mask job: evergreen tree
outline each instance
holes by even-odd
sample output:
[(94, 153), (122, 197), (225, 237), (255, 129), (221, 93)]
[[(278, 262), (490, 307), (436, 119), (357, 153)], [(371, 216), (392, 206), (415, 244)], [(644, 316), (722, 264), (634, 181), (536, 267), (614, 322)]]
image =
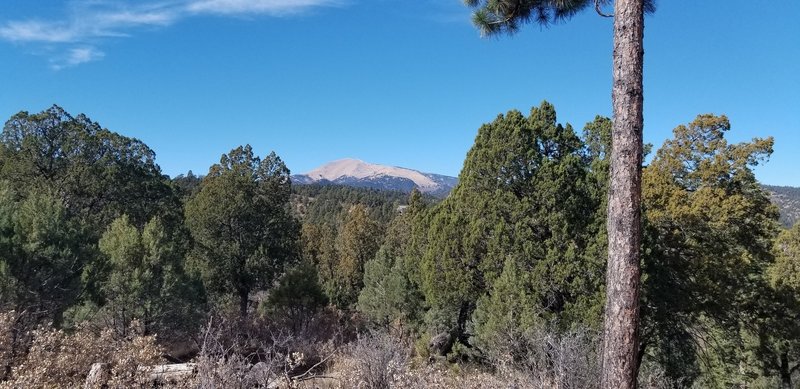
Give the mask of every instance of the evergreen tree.
[[(423, 293), (432, 310), (428, 316), (439, 321), (428, 323), (434, 331), (453, 331), (466, 343), (465, 326), (482, 295), (495, 293), (493, 286), (509, 261), (525, 275), (519, 277), (525, 281), (515, 285), (518, 295), (531, 295), (537, 306), (520, 308), (516, 312), (536, 312), (539, 318), (525, 318), (529, 321), (558, 319), (566, 329), (575, 322), (597, 327), (601, 310), (602, 257), (591, 257), (590, 247), (596, 246), (595, 236), (602, 223), (595, 218), (603, 216), (596, 211), (603, 198), (590, 188), (590, 160), (585, 153), (583, 143), (570, 127), (557, 124), (554, 106), (544, 102), (527, 117), (516, 111), (512, 111), (481, 127), (459, 178), (460, 182), (448, 198), (434, 208), (420, 223), (429, 226), (422, 256), (420, 280)], [(485, 312), (484, 317), (493, 316), (493, 312)]]
[(639, 330), (639, 301), (641, 225), (641, 184), (643, 151), (643, 47), (644, 13), (654, 11), (654, 2), (650, 0), (614, 0), (614, 15), (605, 15), (600, 8), (610, 0), (484, 0), (465, 0), (466, 5), (478, 8), (473, 17), (473, 23), (486, 35), (517, 32), (521, 24), (534, 21), (541, 25), (568, 19), (593, 3), (598, 14), (614, 17), (613, 84), (612, 88), (613, 122), (610, 185), (608, 195), (608, 255), (602, 387), (607, 388), (635, 388), (638, 371), (636, 360)]
[(424, 204), (419, 191), (415, 190), (410, 195), (409, 206), (389, 224), (383, 243), (374, 258), (368, 261), (364, 267), (364, 287), (358, 298), (358, 309), (374, 323), (380, 326), (394, 325), (414, 332), (422, 320), (423, 298), (419, 290), (411, 280), (409, 269), (411, 252), (410, 248), (413, 221), (424, 211)]
[(530, 284), (530, 279), (520, 270), (516, 260), (509, 258), (505, 263), (501, 274), (493, 285), (489, 294), (483, 296), (479, 299), (472, 323), (474, 336), (471, 340), (474, 345), (493, 360), (497, 361), (507, 359), (514, 361), (525, 358), (530, 345), (525, 342), (529, 340), (526, 335), (530, 333), (536, 328), (543, 325), (541, 319), (542, 313), (539, 309), (539, 304)]
[(298, 265), (288, 270), (280, 279), (277, 287), (270, 291), (265, 307), (268, 314), (272, 315), (275, 320), (286, 319), (295, 331), (315, 312), (320, 308), (328, 304), (328, 299), (319, 282), (316, 268), (307, 261), (301, 261)]
[(772, 309), (765, 311), (767, 319), (763, 327), (768, 339), (765, 343), (764, 357), (767, 361), (767, 366), (777, 373), (780, 377), (783, 389), (793, 388), (793, 377), (800, 369), (800, 224), (795, 224), (793, 228), (781, 232), (775, 243), (774, 249), (776, 258), (768, 273), (769, 281), (775, 292), (766, 298), (772, 297), (769, 302)]
[(320, 225), (303, 223), (301, 233), (301, 243), (303, 260), (313, 265), (317, 271), (318, 275), (318, 279), (326, 295), (330, 299), (335, 289), (333, 281), (337, 276), (337, 272), (338, 255), (336, 251), (336, 228), (327, 224)]
[(107, 270), (95, 247), (99, 238), (112, 221), (123, 214), (128, 215), (132, 223), (140, 228), (157, 214), (171, 227), (182, 224), (180, 201), (155, 163), (155, 153), (139, 140), (125, 137), (105, 129), (84, 115), (72, 116), (56, 105), (36, 115), (21, 111), (6, 122), (0, 135), (0, 177), (13, 184), (17, 197), (23, 199), (39, 198), (44, 195), (57, 199), (63, 209), (59, 218), (72, 227), (80, 241), (81, 257), (75, 266), (79, 275), (83, 271), (83, 283), (69, 283), (74, 290), (61, 291), (66, 296), (78, 296), (102, 304), (99, 283), (105, 279)]
[(337, 260), (332, 278), (325, 280), (332, 302), (343, 308), (351, 308), (357, 301), (358, 295), (363, 286), (364, 264), (374, 257), (380, 245), (381, 232), (377, 223), (368, 216), (366, 207), (359, 205), (354, 205), (348, 212), (341, 226), (336, 243)]
[(79, 226), (67, 217), (67, 210), (61, 200), (46, 192), (30, 194), (27, 198), (20, 198), (6, 181), (1, 181), (0, 186), (0, 265), (5, 281), (3, 303), (18, 311), (32, 312), (35, 317), (49, 317), (56, 327), (61, 326), (63, 312), (79, 297), (81, 276), (87, 255), (92, 248), (86, 246)]
[(200, 191), (186, 203), (186, 221), (195, 243), (193, 257), (200, 270), (207, 290), (215, 296), (234, 294), (238, 299), (241, 316), (247, 315), (250, 292), (256, 289), (271, 287), (273, 283), (283, 272), (286, 265), (295, 262), (298, 258), (299, 225), (292, 215), (289, 204), (291, 187), (289, 171), (279, 157), (273, 153), (262, 160), (254, 155), (251, 146), (241, 146), (222, 156), (219, 164), (213, 165), (203, 180)]
[(105, 299), (103, 310), (109, 313), (112, 328), (123, 334), (128, 330), (133, 319), (141, 320), (145, 334), (158, 333), (164, 336), (177, 334), (171, 330), (178, 330), (181, 325), (196, 319), (193, 314), (202, 301), (197, 298), (200, 294), (185, 273), (183, 267), (185, 253), (182, 245), (171, 231), (167, 231), (163, 223), (157, 217), (148, 222), (141, 231), (131, 224), (127, 216), (122, 216), (112, 223), (99, 242), (100, 251), (108, 258), (108, 277), (102, 284), (102, 292)]
[(169, 186), (155, 162), (155, 153), (139, 140), (125, 137), (105, 129), (84, 115), (72, 116), (56, 105), (38, 114), (21, 112), (11, 117), (6, 123), (0, 136), (0, 176), (14, 183), (17, 190), (21, 192), (52, 191), (63, 203), (69, 218), (79, 218), (80, 223), (88, 227), (93, 239), (98, 239), (110, 222), (125, 213), (140, 228), (156, 214), (179, 209), (179, 205), (173, 197)]
[[(644, 176), (644, 197), (646, 226), (643, 289), (643, 331), (639, 357), (650, 356), (661, 363), (671, 376), (692, 380), (703, 372), (703, 385), (747, 385), (748, 374), (739, 367), (755, 365), (746, 361), (746, 344), (758, 316), (758, 295), (768, 292), (763, 273), (772, 261), (772, 240), (776, 232), (778, 212), (756, 180), (751, 168), (768, 157), (772, 150), (772, 139), (755, 139), (749, 143), (729, 144), (724, 137), (731, 125), (725, 116), (701, 115), (688, 125), (676, 127), (673, 139), (666, 141), (646, 170)], [(710, 343), (708, 339), (724, 340)]]

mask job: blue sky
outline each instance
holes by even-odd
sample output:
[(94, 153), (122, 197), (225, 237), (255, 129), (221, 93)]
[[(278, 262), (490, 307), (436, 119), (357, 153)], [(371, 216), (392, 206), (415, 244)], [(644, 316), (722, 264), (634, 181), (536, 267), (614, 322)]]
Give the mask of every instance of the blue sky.
[[(612, 40), (611, 22), (589, 10), (570, 21), (545, 29), (531, 24), (513, 37), (482, 39), (469, 22), (470, 11), (457, 0), (6, 0), (0, 4), (0, 117), (4, 120), (20, 110), (38, 112), (55, 103), (74, 114), (83, 113), (113, 131), (141, 139), (154, 149), (164, 173), (173, 175), (190, 170), (203, 174), (225, 151), (248, 142), (262, 155), (274, 149), (296, 174), (331, 160), (347, 157), (456, 176), (480, 124), (511, 108), (526, 111), (546, 99), (555, 105), (560, 119), (580, 129), (597, 114), (610, 115), (611, 56)], [(645, 139), (658, 147), (673, 129), (702, 113), (728, 114), (732, 123), (731, 140), (739, 141), (774, 135), (777, 144), (771, 161), (756, 171), (764, 183), (800, 186), (800, 41), (800, 2), (787, 0), (770, 2), (730, 1), (661, 0), (657, 14), (647, 17), (645, 36)]]

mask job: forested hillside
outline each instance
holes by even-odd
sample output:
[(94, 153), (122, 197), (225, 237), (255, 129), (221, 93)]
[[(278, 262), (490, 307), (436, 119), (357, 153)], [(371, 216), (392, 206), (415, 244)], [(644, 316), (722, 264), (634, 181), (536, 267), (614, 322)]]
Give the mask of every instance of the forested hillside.
[(308, 223), (318, 224), (323, 223), (335, 223), (352, 206), (358, 204), (366, 206), (369, 211), (370, 217), (383, 224), (387, 224), (396, 216), (398, 212), (406, 206), (409, 195), (402, 192), (356, 187), (336, 185), (323, 185), (311, 184), (309, 185), (293, 185), (292, 190), (293, 194), (292, 201), (299, 217)]
[(781, 212), (781, 216), (780, 220), (786, 227), (790, 227), (797, 223), (800, 218), (800, 188), (795, 187), (773, 186), (765, 185), (764, 188), (770, 193), (772, 201), (778, 206)]
[[(72, 116), (57, 106), (37, 114), (22, 112), (7, 120), (0, 138), (0, 367), (0, 387), (81, 387), (93, 362), (107, 362), (109, 381), (120, 387), (144, 385), (150, 378), (141, 367), (170, 362), (192, 362), (193, 373), (182, 383), (191, 387), (262, 387), (279, 382), (300, 387), (311, 377), (335, 377), (338, 387), (356, 387), (361, 382), (388, 382), (397, 387), (433, 387), (447, 381), (447, 387), (553, 387), (596, 388), (605, 285), (607, 191), (611, 121), (599, 116), (580, 131), (557, 121), (555, 107), (545, 102), (526, 114), (513, 110), (480, 127), (453, 192), (443, 200), (412, 194), (330, 185), (292, 185), (291, 174), (279, 156), (244, 145), (227, 152), (201, 176), (191, 172), (169, 180), (160, 170), (153, 151), (140, 141), (107, 130), (84, 115)], [(798, 382), (800, 316), (800, 225), (782, 230), (768, 192), (759, 185), (751, 168), (770, 156), (772, 138), (730, 145), (725, 138), (732, 125), (725, 116), (702, 115), (674, 129), (672, 137), (659, 147), (643, 175), (644, 221), (640, 387), (647, 388), (682, 387), (773, 387)]]

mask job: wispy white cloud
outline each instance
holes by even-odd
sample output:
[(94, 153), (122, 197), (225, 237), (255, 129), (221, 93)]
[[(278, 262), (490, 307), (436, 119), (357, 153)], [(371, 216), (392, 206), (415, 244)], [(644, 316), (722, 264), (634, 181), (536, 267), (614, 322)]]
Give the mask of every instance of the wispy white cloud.
[(105, 55), (97, 47), (106, 38), (130, 36), (141, 29), (167, 27), (183, 19), (199, 15), (236, 16), (284, 16), (298, 13), (317, 7), (339, 5), (346, 0), (139, 0), (71, 0), (65, 8), (65, 18), (58, 20), (29, 19), (0, 22), (0, 39), (22, 45), (55, 45), (56, 49), (47, 51), (52, 54), (50, 61), (54, 70), (100, 59)]
[(51, 61), (51, 67), (56, 70), (60, 70), (64, 68), (79, 65), (85, 63), (102, 59), (106, 54), (94, 47), (88, 46), (83, 47), (77, 47), (69, 49), (66, 56), (62, 59), (58, 61)]
[(5, 40), (13, 42), (36, 42), (59, 43), (70, 42), (76, 39), (76, 33), (69, 26), (62, 23), (56, 23), (30, 20), (25, 21), (11, 21), (0, 27), (0, 36)]
[(332, 5), (339, 3), (337, 0), (194, 0), (187, 3), (187, 9), (192, 12), (217, 14), (221, 15), (242, 14), (263, 14), (277, 16), (300, 12), (313, 7)]

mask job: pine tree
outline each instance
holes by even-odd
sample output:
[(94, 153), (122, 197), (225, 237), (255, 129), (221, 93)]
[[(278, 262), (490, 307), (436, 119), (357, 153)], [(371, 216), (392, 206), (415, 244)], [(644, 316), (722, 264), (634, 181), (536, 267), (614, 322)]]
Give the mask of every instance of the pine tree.
[[(610, 162), (611, 170), (608, 197), (608, 255), (602, 388), (635, 388), (638, 371), (636, 352), (639, 346), (639, 301), (641, 225), (641, 177), (643, 153), (643, 47), (644, 13), (654, 11), (654, 2), (650, 0), (614, 0), (614, 37), (612, 103), (614, 115), (612, 138), (613, 146)], [(600, 8), (608, 0), (465, 0), (466, 5), (478, 8), (473, 17), (474, 24), (486, 35), (516, 32), (522, 24), (532, 21), (542, 25), (567, 19), (593, 4), (599, 14), (606, 16)]]
[(176, 335), (175, 330), (196, 318), (194, 314), (199, 303), (197, 290), (183, 269), (185, 254), (182, 243), (172, 231), (167, 231), (163, 223), (157, 218), (149, 221), (141, 231), (131, 224), (127, 216), (122, 216), (112, 223), (99, 242), (100, 251), (107, 257), (108, 274), (102, 285), (101, 291), (105, 300), (102, 310), (108, 314), (112, 328), (125, 335), (133, 319), (138, 319), (143, 326), (145, 334), (157, 333), (163, 336)]
[(257, 288), (270, 288), (275, 280), (283, 273), (285, 266), (298, 260), (299, 225), (291, 213), (289, 204), (291, 187), (289, 171), (278, 156), (273, 153), (262, 159), (254, 155), (251, 146), (238, 147), (222, 157), (219, 164), (213, 165), (203, 180), (199, 193), (186, 203), (186, 221), (195, 243), (193, 257), (203, 277), (206, 289), (217, 297), (233, 294), (237, 297), (241, 316), (247, 315), (250, 293)]
[(362, 205), (352, 206), (344, 219), (337, 237), (336, 243), (337, 261), (334, 267), (335, 276), (328, 281), (330, 297), (334, 303), (343, 308), (352, 308), (358, 300), (358, 295), (363, 286), (364, 266), (366, 262), (374, 257), (380, 245), (380, 232), (378, 224), (370, 218), (367, 212), (367, 208)]
[(86, 244), (78, 225), (68, 217), (66, 208), (61, 200), (47, 192), (30, 193), (27, 198), (20, 198), (6, 181), (1, 181), (0, 186), (0, 261), (6, 284), (3, 303), (20, 312), (28, 311), (39, 317), (49, 317), (56, 328), (61, 325), (64, 311), (78, 298), (83, 270), (91, 250)]

